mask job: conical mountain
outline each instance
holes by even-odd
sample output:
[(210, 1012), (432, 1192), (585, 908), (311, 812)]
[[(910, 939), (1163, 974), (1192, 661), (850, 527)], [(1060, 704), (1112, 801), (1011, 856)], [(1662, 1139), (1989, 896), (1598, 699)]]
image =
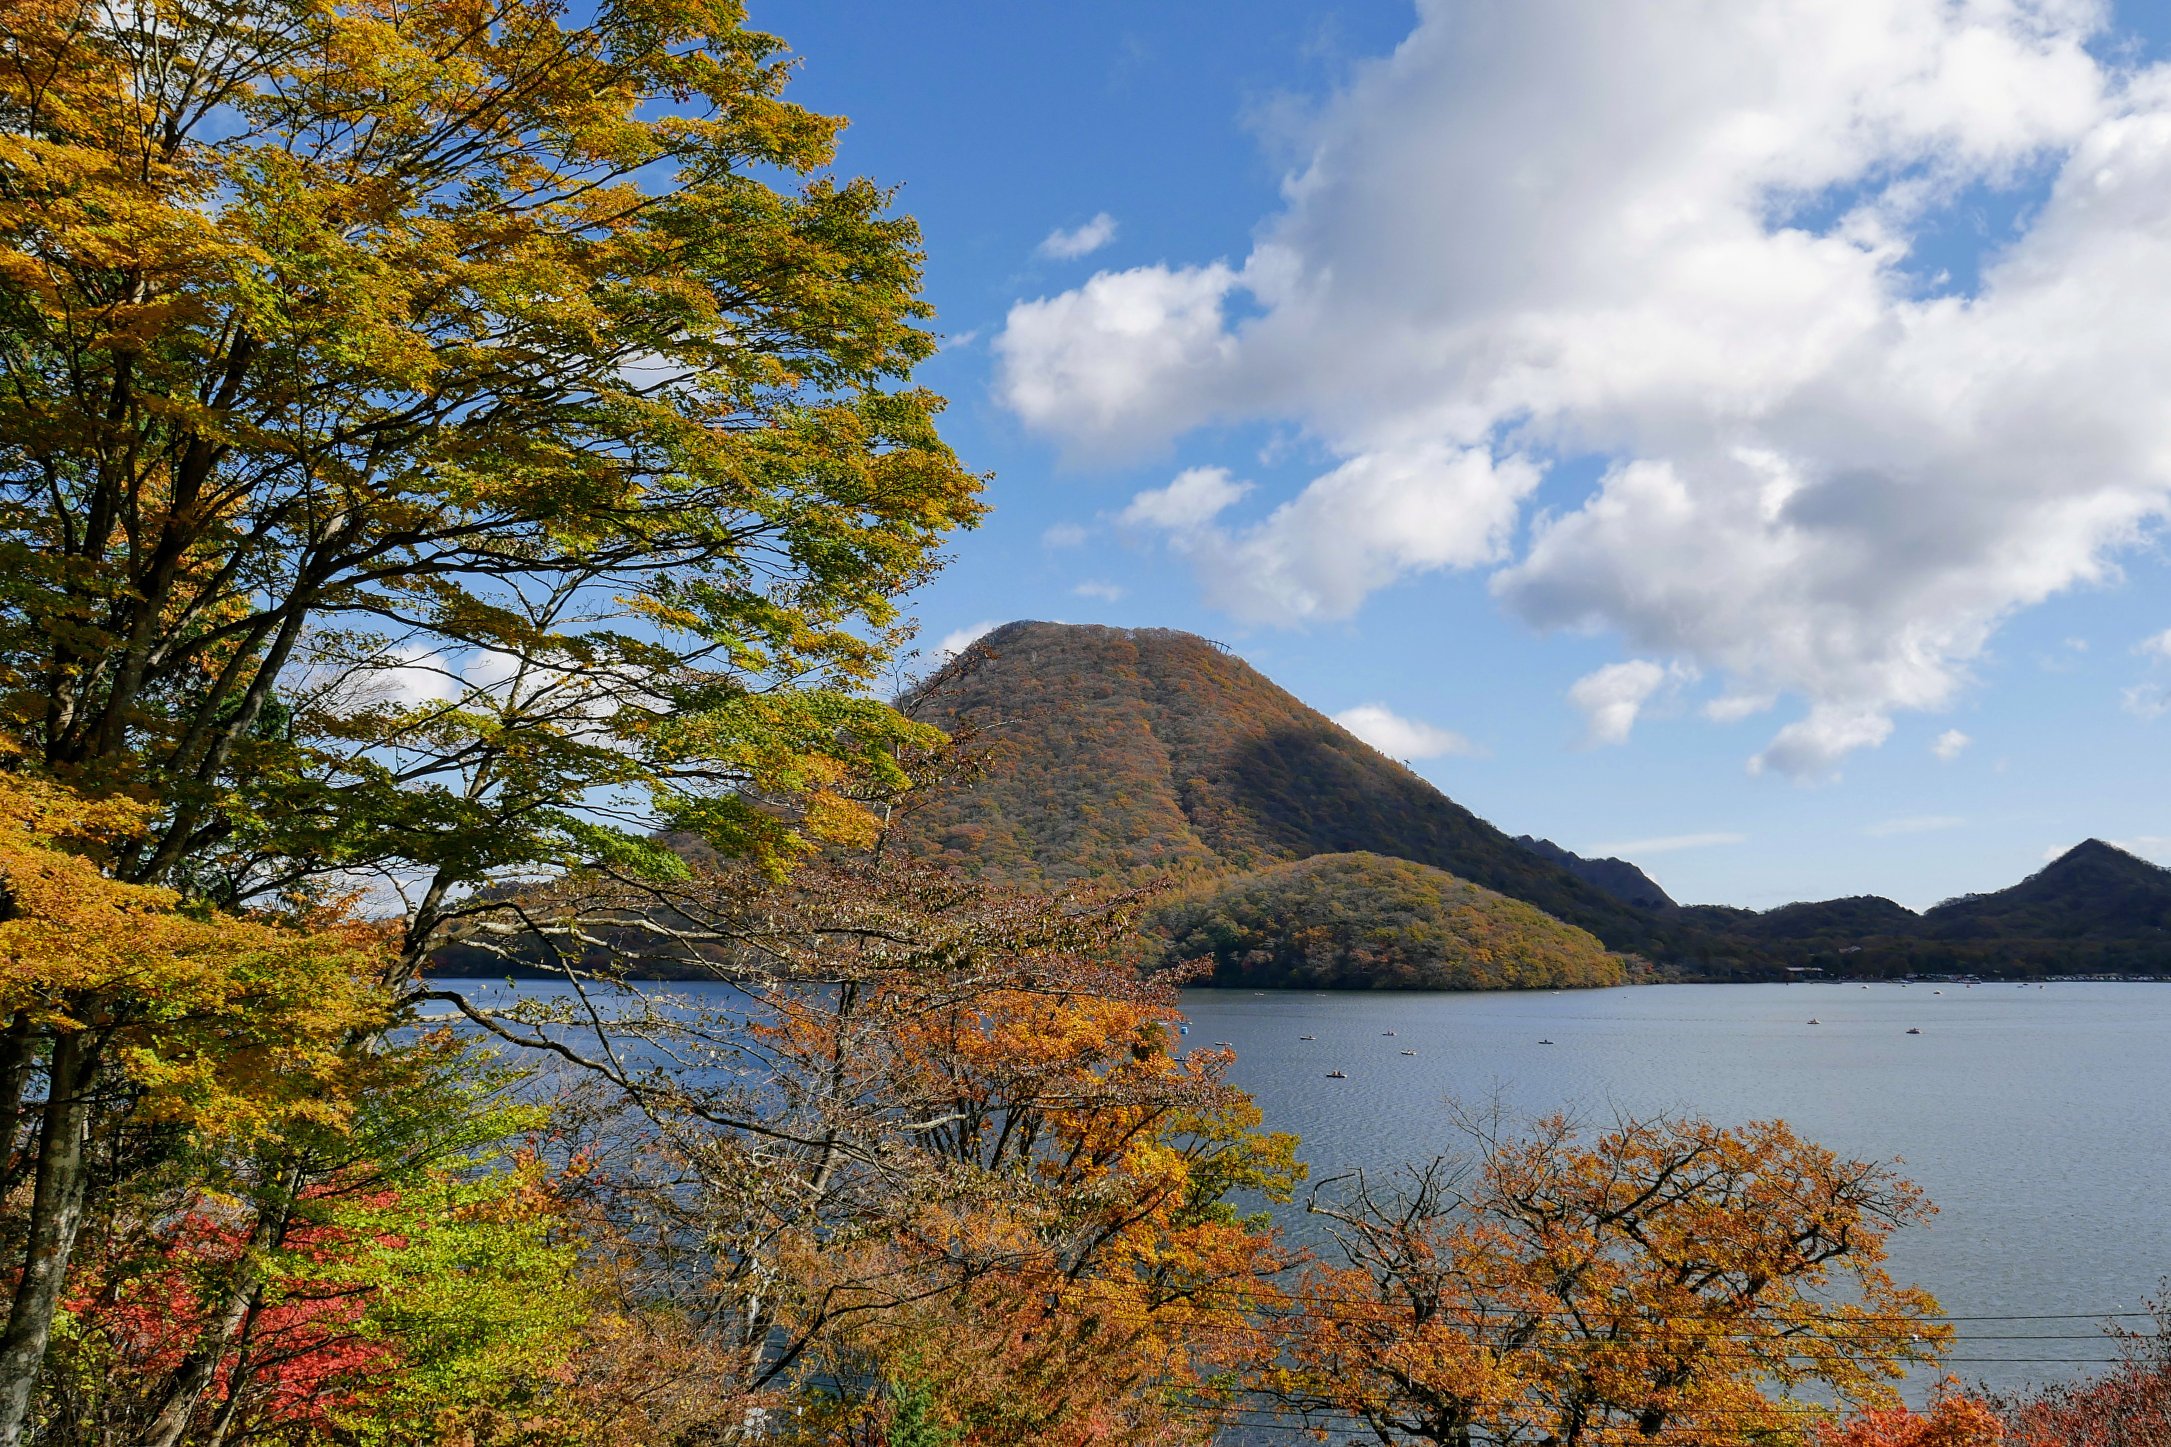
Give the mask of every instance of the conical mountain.
[(916, 714), (947, 726), (967, 725), (991, 745), (990, 768), (976, 784), (923, 802), (910, 826), (918, 847), (1005, 877), (1040, 882), (1097, 879), (1139, 880), (1169, 871), (1224, 874), (1317, 855), (1363, 852), (1413, 861), (1477, 883), (1590, 931), (1614, 949), (1648, 951), (1663, 944), (1666, 931), (1654, 918), (1521, 845), (1208, 640), (1175, 630), (1014, 622), (973, 644), (953, 677), (911, 704)]
[(1923, 916), (1927, 933), (1944, 940), (2021, 939), (2083, 941), (2125, 940), (2155, 944), (2160, 952), (2171, 939), (2171, 872), (2101, 840), (2088, 839), (2014, 886), (1992, 893), (1967, 896), (1935, 906)]

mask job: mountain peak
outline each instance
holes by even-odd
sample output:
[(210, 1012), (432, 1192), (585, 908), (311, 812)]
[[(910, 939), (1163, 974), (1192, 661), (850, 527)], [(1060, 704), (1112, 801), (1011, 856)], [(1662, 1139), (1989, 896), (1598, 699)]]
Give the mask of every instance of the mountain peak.
[(2085, 865), (2140, 866), (2148, 870), (2161, 872), (2159, 867), (2127, 850), (2100, 839), (2091, 837), (2074, 846), (2051, 861), (2046, 870)]
[(989, 768), (973, 785), (922, 801), (909, 827), (916, 847), (966, 866), (1023, 882), (1148, 879), (1172, 873), (1223, 873), (1325, 854), (1370, 853), (1431, 866), (1533, 905), (1597, 935), (1614, 949), (1652, 949), (1663, 931), (1651, 918), (1547, 858), (1531, 852), (1281, 688), (1221, 644), (1178, 630), (1018, 621), (993, 629), (967, 650), (963, 666), (908, 701), (914, 713), (942, 726), (971, 725), (992, 744)]

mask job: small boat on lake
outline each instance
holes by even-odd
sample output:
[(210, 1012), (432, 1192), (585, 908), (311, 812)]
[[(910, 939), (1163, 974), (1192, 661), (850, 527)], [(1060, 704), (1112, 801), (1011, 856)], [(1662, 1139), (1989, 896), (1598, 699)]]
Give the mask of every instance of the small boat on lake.
[(1345, 1073), (1339, 1070), (1335, 1070), (1326, 1073), (1326, 1078), (1333, 1079), (1346, 1079), (1347, 1077)]
[(1556, 1043), (1549, 1039), (1541, 1038), (1537, 1043), (1540, 1045), (1550, 1046)]
[(1389, 1037), (1395, 1036), (1397, 1032), (1393, 1030), (1382, 1031), (1382, 1036)]
[(1317, 1037), (1314, 1035), (1307, 1034), (1298, 1037), (1300, 1041), (1316, 1041)]
[(1408, 1049), (1402, 1049), (1399, 1053), (1404, 1056), (1415, 1056), (1418, 1052)]
[(1806, 1023), (1813, 1026), (1821, 1024), (1820, 1020), (1812, 1016)]
[(1911, 1027), (1904, 1033), (1911, 1035), (1919, 1035), (1923, 1033), (1919, 1028)]

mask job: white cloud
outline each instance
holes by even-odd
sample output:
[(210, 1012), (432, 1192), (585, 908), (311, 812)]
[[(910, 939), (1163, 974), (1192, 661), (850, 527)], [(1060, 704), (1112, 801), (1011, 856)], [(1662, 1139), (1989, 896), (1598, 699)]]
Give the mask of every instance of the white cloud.
[(1290, 624), (1351, 617), (1371, 592), (1412, 573), (1477, 564), (1503, 556), (1520, 501), (1538, 482), (1537, 470), (1521, 459), (1430, 446), (1365, 454), (1315, 479), (1296, 497), (1251, 526), (1233, 529), (1212, 525), (1221, 513), (1253, 488), (1217, 468), (1190, 468), (1164, 489), (1139, 494), (1122, 516), (1124, 521), (1159, 526), (1189, 559), (1215, 606), (1245, 621)]
[[(1889, 736), (1894, 713), (1948, 707), (2003, 620), (2067, 587), (2115, 577), (2117, 552), (2154, 529), (2171, 502), (2171, 332), (2151, 320), (2171, 310), (2171, 67), (2124, 67), (2094, 57), (2109, 8), (2090, 0), (1648, 0), (1428, 0), (1412, 35), (1318, 112), (1302, 163), (1247, 258), (1120, 270), (1014, 308), (998, 341), (1000, 395), (1024, 421), (1084, 453), (1138, 451), (1210, 422), (1289, 423), (1339, 461), (1297, 497), (1286, 529), (1205, 537), (1192, 555), (1215, 605), (1258, 622), (1344, 616), (1411, 570), (1501, 563), (1539, 458), (1554, 450), (1614, 458), (1593, 493), (1535, 521), (1529, 545), (1492, 579), (1502, 606), (1539, 627), (1613, 630), (1633, 652), (1691, 659), (1727, 678), (1717, 715), (1776, 694), (1806, 705), (1758, 757), (1758, 768), (1814, 777)], [(1372, 493), (1437, 491), (1441, 465), (1494, 475), (1456, 545), (1409, 551), (1384, 543), (1374, 509), (1316, 497), (1332, 478), (1392, 475)], [(2011, 234), (1990, 238), (1980, 275), (1950, 283), (1915, 252), (1972, 192), (2048, 185)]]
[(1163, 488), (1140, 491), (1118, 518), (1121, 522), (1187, 534), (1201, 528), (1252, 490), (1252, 483), (1235, 481), (1224, 468), (1198, 467), (1185, 470)]
[(1680, 676), (1679, 672), (1647, 660), (1631, 660), (1602, 667), (1575, 681), (1566, 693), (1569, 701), (1586, 716), (1586, 742), (1591, 745), (1625, 744), (1643, 707), (1665, 683)]
[(2161, 684), (2151, 682), (2133, 685), (2122, 690), (2121, 703), (2125, 711), (2141, 719), (2153, 721), (2171, 712), (2171, 691)]
[(452, 701), (463, 691), (463, 684), (472, 680), (463, 679), (460, 670), (449, 663), (441, 652), (417, 645), (405, 645), (391, 650), (391, 657), (397, 660), (395, 666), (382, 671), (378, 676), (387, 700), (405, 706)]
[(1042, 241), (1037, 249), (1044, 256), (1059, 259), (1077, 259), (1100, 249), (1113, 241), (1119, 225), (1109, 213), (1101, 212), (1076, 228), (1054, 230)]
[(1879, 711), (1821, 704), (1814, 705), (1807, 716), (1780, 729), (1766, 749), (1750, 761), (1750, 772), (1776, 771), (1807, 783), (1833, 778), (1840, 759), (1858, 748), (1879, 746), (1889, 735), (1893, 726), (1889, 716)]
[(1708, 832), (1632, 840), (1598, 845), (1590, 853), (1590, 857), (1617, 857), (1633, 861), (1636, 857), (1702, 848), (1739, 845), (1747, 842), (1748, 835), (1735, 832)]
[(1063, 549), (1081, 546), (1089, 539), (1089, 529), (1077, 523), (1061, 522), (1052, 525), (1045, 529), (1041, 536), (1042, 545), (1052, 549)]
[(1121, 600), (1126, 594), (1126, 590), (1119, 585), (1109, 582), (1097, 580), (1089, 580), (1078, 583), (1072, 590), (1074, 595), (1112, 603)]
[(960, 655), (975, 641), (1000, 626), (1001, 620), (984, 620), (949, 632), (942, 637), (936, 648), (937, 658), (946, 659)]
[(1930, 746), (1931, 752), (1942, 762), (1953, 762), (1972, 743), (1971, 737), (1957, 728), (1946, 730), (1935, 737)]
[(1964, 826), (1967, 819), (1955, 816), (1913, 816), (1884, 820), (1865, 826), (1861, 832), (1870, 837), (1887, 837), (1943, 831)]
[(1174, 272), (1157, 266), (1096, 275), (1078, 290), (1013, 307), (993, 346), (1000, 363), (999, 390), (1005, 402), (1027, 420), (1046, 426), (1073, 420), (1083, 425), (1061, 427), (1076, 451), (1097, 454), (1133, 452), (1141, 442), (1169, 434), (1199, 419), (1197, 387), (1176, 385), (1178, 377), (1208, 380), (1235, 348), (1223, 329), (1222, 305), (1236, 274), (1220, 264)]
[(2171, 660), (2171, 630), (2167, 630), (2144, 639), (2134, 647), (2136, 652), (2166, 660)]
[(1383, 754), (1402, 760), (1479, 754), (1481, 750), (1463, 735), (1434, 725), (1398, 715), (1382, 704), (1370, 703), (1346, 709), (1333, 715), (1334, 721)]
[(1766, 693), (1758, 694), (1728, 693), (1703, 704), (1702, 712), (1708, 719), (1718, 723), (1733, 723), (1772, 709), (1778, 701), (1776, 694)]

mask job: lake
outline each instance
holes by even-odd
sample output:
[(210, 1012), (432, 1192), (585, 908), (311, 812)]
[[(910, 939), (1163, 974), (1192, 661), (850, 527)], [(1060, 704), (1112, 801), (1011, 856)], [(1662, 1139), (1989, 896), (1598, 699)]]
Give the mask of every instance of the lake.
[[(1232, 1076), (1261, 1103), (1268, 1127), (1298, 1132), (1314, 1179), (1425, 1158), (1452, 1144), (1442, 1102), (1499, 1100), (1516, 1114), (1683, 1111), (1730, 1123), (1781, 1116), (1807, 1137), (1849, 1155), (1901, 1160), (1941, 1213), (1892, 1240), (1891, 1273), (1936, 1293), (1962, 1333), (1950, 1365), (1963, 1379), (2005, 1388), (2086, 1372), (2112, 1356), (2099, 1329), (2105, 1313), (2138, 1311), (2171, 1270), (2171, 983), (1674, 985), (1563, 992), (1380, 994), (1190, 990), (1183, 997), (1193, 1047), (1227, 1039), (1238, 1052)], [(1298, 1237), (1309, 1233), (1300, 1198), (1280, 1216)], [(663, 986), (724, 1001), (726, 986)]]
[(1896, 1278), (1929, 1287), (1953, 1317), (2032, 1319), (1961, 1321), (1952, 1370), (2003, 1387), (2082, 1373), (2109, 1356), (2095, 1314), (2138, 1310), (2171, 1268), (2171, 983), (1914, 984), (1679, 985), (1546, 993), (1403, 994), (1184, 992), (1192, 1045), (1228, 1040), (1239, 1055), (1232, 1075), (1257, 1098), (1271, 1127), (1298, 1132), (1314, 1178), (1428, 1157), (1451, 1144), (1441, 1102), (1501, 1100), (1515, 1114), (1689, 1111), (1726, 1123), (1781, 1116), (1805, 1136), (1850, 1155), (1900, 1159), (1941, 1210), (1930, 1224), (1895, 1237), (1889, 1266)]

